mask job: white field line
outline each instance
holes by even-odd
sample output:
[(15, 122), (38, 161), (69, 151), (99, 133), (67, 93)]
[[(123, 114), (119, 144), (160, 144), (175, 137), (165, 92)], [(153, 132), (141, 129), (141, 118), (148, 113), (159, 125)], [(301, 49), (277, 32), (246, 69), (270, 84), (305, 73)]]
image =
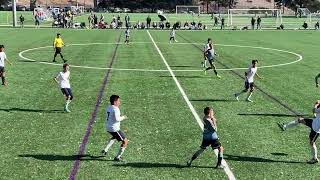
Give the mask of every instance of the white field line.
[[(252, 46), (235, 45), (219, 44), (215, 44), (216, 46), (235, 47), (246, 48), (259, 49), (275, 51), (294, 55), (298, 57), (299, 58), (294, 61), (290, 62), (264, 66), (260, 66), (259, 69), (264, 68), (270, 68), (275, 67), (284, 66), (296, 63), (302, 60), (303, 58), (301, 55), (296, 53), (284, 50), (271, 48)], [(53, 65), (58, 65), (60, 66), (62, 64), (58, 64), (47, 62), (40, 62), (36, 60), (29, 58), (23, 56), (24, 53), (27, 52), (39, 49), (50, 48), (52, 48), (52, 46), (42, 46), (44, 47), (39, 47), (35, 48), (27, 49), (19, 53), (19, 57), (25, 60), (33, 62), (37, 62), (42, 64)], [(126, 71), (130, 71), (151, 72), (165, 72), (169, 70), (155, 69), (139, 69), (119, 68), (112, 68), (112, 70)], [(118, 44), (124, 44), (122, 43), (78, 43), (76, 44), (69, 44), (66, 46), (77, 46), (98, 45), (102, 45), (107, 44), (111, 45)], [(72, 67), (90, 69), (103, 70), (108, 69), (110, 68), (93, 67), (87, 66), (83, 66), (71, 65)], [(200, 72), (203, 70), (199, 69), (187, 69), (185, 70), (173, 70), (171, 71), (178, 72)], [(241, 68), (222, 69), (218, 69), (216, 70), (222, 71), (239, 70), (243, 70), (247, 69), (247, 67), (243, 67), (243, 68), (239, 67)], [(195, 42), (196, 43), (176, 43), (172, 44), (183, 45), (194, 44), (203, 45), (203, 43), (199, 43)], [(151, 43), (153, 42), (134, 42), (131, 44), (146, 44)], [(163, 44), (167, 44), (169, 43), (160, 42), (156, 42), (159, 43)]]
[[(184, 90), (177, 79), (174, 73), (167, 62), (162, 53), (158, 47), (149, 31), (147, 29), (147, 32), (156, 49), (160, 56), (167, 68), (171, 75), (179, 90), (188, 106), (194, 117), (202, 130), (203, 130), (203, 123), (189, 99)], [(229, 180), (235, 180), (235, 177), (233, 173), (224, 159), (221, 163), (225, 166), (224, 170)], [(217, 155), (217, 152), (214, 153)]]

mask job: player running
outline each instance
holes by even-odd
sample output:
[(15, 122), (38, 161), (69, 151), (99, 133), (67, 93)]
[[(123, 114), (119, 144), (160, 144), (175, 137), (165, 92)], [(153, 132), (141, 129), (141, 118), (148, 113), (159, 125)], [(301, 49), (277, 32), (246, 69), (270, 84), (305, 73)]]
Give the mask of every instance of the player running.
[(125, 31), (125, 44), (129, 45), (127, 44), (129, 44), (130, 34), (130, 30), (128, 26)]
[(175, 38), (175, 31), (173, 27), (170, 33), (170, 40), (169, 38), (170, 45), (172, 43), (172, 41), (177, 42), (178, 42)]
[(57, 62), (56, 61), (55, 59), (58, 54), (59, 54), (64, 63), (68, 62), (66, 61), (68, 60), (65, 60), (61, 52), (62, 50), (62, 46), (66, 46), (65, 45), (61, 37), (61, 35), (62, 34), (58, 33), (56, 38), (54, 40), (53, 45), (55, 52), (53, 62)]
[(206, 107), (204, 110), (204, 115), (205, 115), (203, 119), (204, 126), (203, 137), (202, 143), (199, 150), (194, 153), (191, 159), (187, 162), (187, 166), (190, 167), (192, 163), (192, 161), (196, 159), (208, 146), (211, 146), (213, 150), (218, 149), (218, 159), (217, 164), (215, 168), (224, 168), (224, 166), (220, 163), (222, 163), (223, 155), (223, 148), (219, 140), (217, 133), (217, 127), (216, 120), (214, 116), (214, 112), (212, 108), (210, 107)]
[(120, 97), (117, 95), (112, 95), (110, 98), (110, 103), (111, 103), (107, 108), (106, 113), (107, 115), (105, 123), (107, 132), (111, 134), (112, 136), (108, 141), (106, 147), (100, 152), (104, 155), (106, 155), (106, 154), (113, 144), (114, 144), (115, 140), (120, 141), (122, 142), (118, 153), (114, 159), (116, 161), (121, 161), (122, 159), (121, 157), (124, 152), (126, 148), (128, 143), (128, 139), (126, 138), (124, 133), (120, 130), (120, 122), (128, 118), (126, 117), (128, 116), (121, 116), (119, 106), (120, 108)]
[(4, 51), (4, 45), (0, 45), (0, 76), (2, 80), (2, 84), (3, 86), (7, 86), (7, 81), (5, 79), (6, 76), (5, 71), (5, 62), (6, 62), (11, 65), (13, 64), (8, 60)]
[(320, 76), (320, 72), (315, 78), (316, 87), (319, 87), (319, 83), (318, 80)]
[(301, 118), (301, 117), (296, 120), (290, 122), (286, 124), (282, 124), (278, 123), (279, 127), (284, 131), (289, 128), (295, 127), (296, 126), (301, 123), (309, 127), (310, 128), (309, 141), (310, 147), (311, 149), (312, 159), (306, 163), (313, 164), (318, 163), (319, 161), (317, 154), (317, 152), (316, 141), (319, 136), (320, 130), (320, 100), (318, 100), (315, 104), (313, 110), (314, 115), (315, 113), (315, 117), (314, 119), (306, 118)]
[(59, 74), (55, 77), (54, 78), (55, 82), (57, 82), (58, 83), (60, 87), (62, 92), (66, 99), (66, 102), (64, 107), (64, 111), (69, 113), (70, 112), (71, 112), (68, 107), (69, 107), (69, 105), (73, 99), (73, 96), (70, 83), (69, 81), (70, 79), (70, 66), (68, 64), (64, 64), (63, 67), (63, 71), (58, 73)]
[[(255, 88), (254, 85), (254, 76), (256, 76), (260, 79), (262, 79), (262, 78), (257, 72), (257, 66), (258, 60), (252, 60), (252, 64), (245, 73), (245, 89), (238, 93), (235, 93), (234, 95), (237, 101), (239, 101), (239, 97), (240, 95), (249, 91), (248, 95), (246, 99), (246, 101), (250, 102), (254, 102), (250, 99), (252, 95)], [(250, 92), (249, 90), (250, 88)]]
[(210, 67), (207, 67), (204, 71), (205, 73), (205, 75), (207, 70), (213, 69), (214, 72), (218, 78), (221, 78), (221, 76), (219, 76), (217, 71), (216, 70), (215, 61), (214, 63), (215, 59), (215, 54), (216, 56), (214, 49), (211, 38), (208, 38), (208, 41), (206, 45), (204, 50), (205, 58), (206, 58), (210, 65)]

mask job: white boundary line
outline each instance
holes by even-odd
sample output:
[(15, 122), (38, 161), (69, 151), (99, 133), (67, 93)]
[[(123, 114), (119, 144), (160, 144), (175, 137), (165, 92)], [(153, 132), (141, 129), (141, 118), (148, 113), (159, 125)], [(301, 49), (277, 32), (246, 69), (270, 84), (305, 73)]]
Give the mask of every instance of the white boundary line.
[[(235, 47), (246, 48), (259, 49), (268, 50), (286, 53), (294, 55), (298, 57), (298, 59), (294, 61), (286, 63), (271, 65), (257, 67), (260, 68), (270, 68), (275, 67), (284, 66), (296, 63), (302, 60), (303, 59), (302, 55), (298, 54), (294, 52), (278, 49), (262, 47), (261, 47), (239, 45), (237, 45), (215, 44), (216, 46)], [(42, 46), (44, 47), (39, 47), (35, 48), (27, 49), (19, 53), (19, 57), (25, 60), (32, 62), (37, 62), (41, 64), (54, 65), (62, 66), (61, 65), (61, 64), (52, 63), (48, 62), (40, 62), (36, 60), (29, 58), (23, 56), (24, 53), (27, 52), (39, 49), (50, 48), (53, 46)], [(116, 68), (112, 68), (112, 70), (126, 71), (130, 71), (151, 72), (166, 72), (169, 70), (153, 69), (136, 69)], [(81, 43), (83, 44), (77, 43), (79, 44), (70, 44), (66, 46), (76, 46), (97, 45), (101, 45), (108, 44), (112, 45), (117, 44), (124, 44), (122, 43)], [(73, 67), (89, 69), (93, 69), (102, 70), (108, 69), (110, 68), (92, 67), (88, 66), (84, 66), (70, 65)], [(178, 72), (200, 72), (203, 70), (197, 69), (187, 69), (185, 70), (173, 70), (171, 71)], [(218, 69), (217, 70), (221, 71), (242, 70), (247, 69), (247, 67), (242, 68)], [(199, 45), (203, 45), (203, 43), (175, 43), (173, 44), (184, 45), (192, 44)], [(131, 44), (147, 44), (152, 42), (134, 42)], [(159, 43), (163, 44), (167, 44), (169, 43), (160, 42), (156, 42)]]
[[(155, 42), (149, 31), (147, 29), (147, 32), (149, 36), (160, 56), (166, 66), (172, 77), (184, 99), (192, 113), (197, 122), (202, 130), (203, 130), (203, 126), (204, 126), (200, 118), (192, 104), (186, 94), (184, 90), (177, 79), (174, 73), (167, 62), (162, 53)], [(229, 167), (225, 160), (223, 160), (222, 163), (225, 167), (224, 170), (229, 180), (235, 180), (235, 177), (233, 173)]]

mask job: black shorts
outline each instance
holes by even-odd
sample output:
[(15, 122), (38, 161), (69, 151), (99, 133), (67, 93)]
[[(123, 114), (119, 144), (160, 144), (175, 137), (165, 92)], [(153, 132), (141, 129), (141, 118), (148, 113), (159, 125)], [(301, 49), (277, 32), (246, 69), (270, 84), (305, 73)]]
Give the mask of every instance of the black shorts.
[(0, 67), (0, 74), (1, 76), (3, 72), (4, 73), (5, 72), (5, 68), (1, 66)]
[(220, 143), (219, 139), (210, 139), (212, 140), (207, 139), (203, 139), (200, 148), (205, 149), (209, 146), (213, 147), (211, 148), (213, 149), (217, 149), (221, 147), (221, 143)]
[(40, 25), (40, 21), (39, 20), (35, 20), (35, 25)]
[(72, 90), (69, 88), (61, 88), (61, 91), (63, 94), (64, 95), (67, 97), (73, 97)]
[(170, 37), (170, 40), (175, 40), (175, 38), (174, 37)]
[(313, 142), (315, 142), (319, 136), (319, 133), (315, 132), (312, 128), (313, 119), (304, 119), (305, 123), (306, 123), (305, 125), (309, 127), (311, 130), (309, 136), (309, 140)]
[(56, 47), (55, 49), (55, 53), (58, 54), (62, 53), (61, 52), (61, 47)]
[(121, 131), (113, 132), (109, 132), (112, 136), (112, 137), (118, 141), (124, 141), (125, 137), (126, 138), (124, 133), (120, 130)]
[(254, 87), (254, 82), (250, 83), (246, 81), (245, 82), (245, 88), (246, 90), (251, 89), (255, 88)]

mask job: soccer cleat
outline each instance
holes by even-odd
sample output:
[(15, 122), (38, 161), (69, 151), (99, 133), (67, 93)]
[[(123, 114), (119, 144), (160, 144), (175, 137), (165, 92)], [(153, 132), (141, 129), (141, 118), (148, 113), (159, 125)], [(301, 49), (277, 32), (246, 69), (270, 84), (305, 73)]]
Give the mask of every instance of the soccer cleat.
[(187, 167), (190, 167), (192, 163), (192, 161), (190, 160), (188, 161), (187, 162)]
[(201, 67), (204, 68), (205, 68), (205, 66), (203, 62), (201, 62)]
[(69, 61), (64, 59), (63, 62), (66, 63), (67, 61)]
[(124, 161), (121, 157), (115, 157), (114, 160), (115, 161), (119, 162)]
[(51, 61), (54, 63), (57, 61), (55, 60)]
[(104, 150), (101, 151), (102, 156), (106, 156), (107, 152)]
[(239, 95), (237, 93), (233, 95), (235, 96), (235, 97), (238, 102), (239, 100)]
[(64, 108), (64, 112), (69, 113), (71, 112), (68, 108)]
[(315, 164), (319, 162), (319, 159), (315, 159), (313, 158), (306, 163), (311, 164)]
[(207, 73), (206, 69), (204, 69), (204, 75), (208, 74)]
[(215, 168), (216, 169), (224, 169), (225, 168), (221, 163), (220, 165), (216, 165)]
[(221, 79), (221, 76), (217, 74), (216, 76), (220, 79)]
[(251, 99), (247, 98), (246, 101), (249, 102), (253, 102)]
[(285, 125), (283, 123), (279, 123), (279, 121), (277, 124), (282, 131), (285, 131), (286, 129)]

